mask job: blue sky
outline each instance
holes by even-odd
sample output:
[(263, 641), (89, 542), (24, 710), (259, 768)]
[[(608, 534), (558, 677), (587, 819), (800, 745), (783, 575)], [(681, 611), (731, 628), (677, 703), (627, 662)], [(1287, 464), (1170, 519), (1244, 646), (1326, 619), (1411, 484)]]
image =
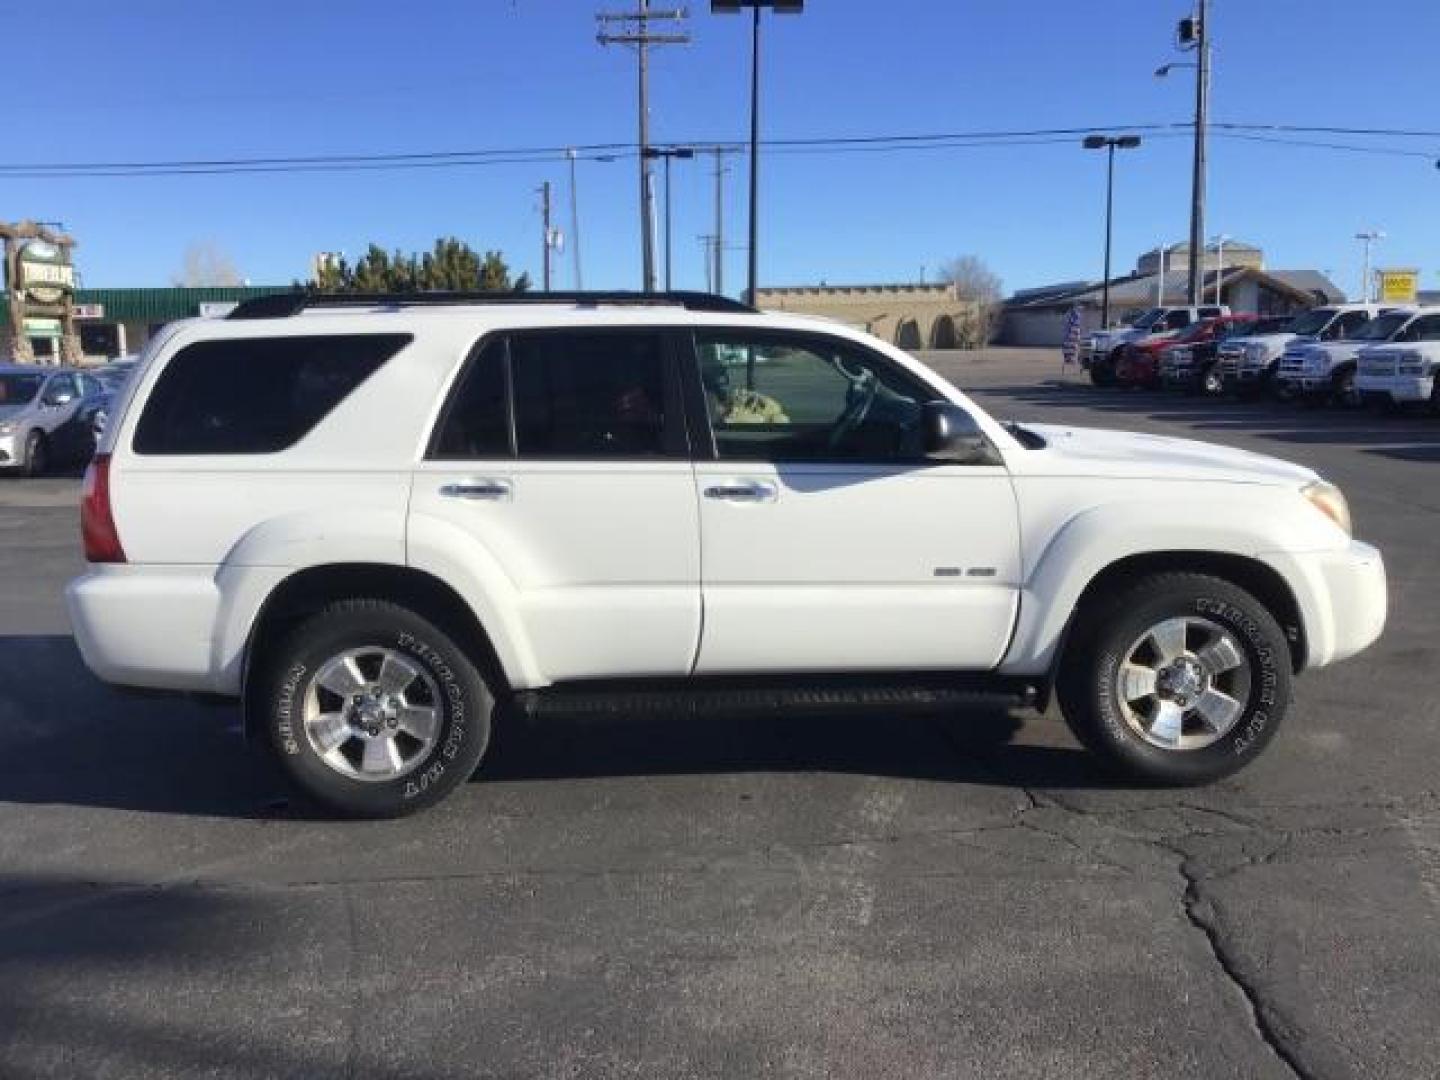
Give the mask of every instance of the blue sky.
[[(212, 0), (88, 0), (62, 5), (15, 5), (6, 15), (7, 124), (0, 163), (157, 160), (555, 146), (635, 139), (634, 58), (596, 43), (594, 14), (604, 0), (373, 0), (219, 3)], [(1095, 0), (1061, 3), (811, 0), (804, 16), (771, 19), (766, 39), (765, 136), (779, 138), (1081, 127), (1186, 121), (1193, 107), (1190, 72), (1154, 79), (1155, 66), (1178, 57), (1169, 39), (1187, 0)], [(538, 184), (553, 180), (561, 223), (568, 212), (567, 166), (561, 161), (483, 167), (317, 174), (0, 180), (0, 218), (60, 219), (82, 244), (76, 256), (87, 285), (168, 284), (190, 243), (214, 243), (255, 283), (303, 278), (315, 250), (361, 251), (368, 240), (412, 250), (452, 232), (539, 276)], [(762, 284), (914, 280), (955, 254), (978, 253), (1014, 288), (1100, 274), (1104, 157), (1080, 150), (1077, 139), (1060, 144), (876, 153), (772, 154), (763, 158)], [(1216, 68), (1212, 116), (1219, 121), (1440, 129), (1434, 59), (1440, 16), (1436, 0), (1382, 0), (1365, 8), (1338, 0), (1214, 0)], [(1428, 159), (1214, 139), (1209, 228), (1262, 245), (1272, 267), (1328, 269), (1352, 293), (1361, 271), (1357, 229), (1384, 228), (1378, 263), (1422, 268), (1422, 286), (1440, 288), (1440, 173)], [(692, 45), (658, 51), (653, 62), (652, 136), (658, 141), (742, 140), (747, 132), (748, 20), (710, 15), (702, 0), (692, 4)], [(1155, 137), (1117, 162), (1116, 263), (1125, 268), (1143, 248), (1184, 238), (1188, 227), (1189, 141)], [(634, 163), (581, 163), (583, 243), (587, 287), (635, 287), (639, 274)], [(699, 235), (710, 230), (710, 167), (676, 163), (676, 286), (704, 284)], [(744, 160), (735, 157), (726, 200), (732, 244), (744, 239)], [(1374, 141), (1440, 156), (1440, 137)], [(727, 285), (743, 284), (744, 251), (730, 252)], [(556, 286), (571, 285), (569, 255), (560, 260)]]

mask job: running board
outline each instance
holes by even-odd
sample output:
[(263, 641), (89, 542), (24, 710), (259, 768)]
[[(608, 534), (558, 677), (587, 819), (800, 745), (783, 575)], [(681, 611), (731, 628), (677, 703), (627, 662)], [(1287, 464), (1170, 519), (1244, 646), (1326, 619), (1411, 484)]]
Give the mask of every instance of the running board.
[(521, 712), (532, 719), (553, 716), (609, 718), (666, 715), (677, 717), (831, 712), (842, 710), (887, 710), (924, 711), (992, 705), (1000, 701), (1027, 706), (1035, 704), (1041, 693), (1033, 681), (985, 677), (968, 680), (955, 679), (903, 682), (860, 681), (856, 680), (761, 683), (754, 680), (727, 684), (723, 681), (609, 684), (581, 682), (516, 693), (514, 701)]

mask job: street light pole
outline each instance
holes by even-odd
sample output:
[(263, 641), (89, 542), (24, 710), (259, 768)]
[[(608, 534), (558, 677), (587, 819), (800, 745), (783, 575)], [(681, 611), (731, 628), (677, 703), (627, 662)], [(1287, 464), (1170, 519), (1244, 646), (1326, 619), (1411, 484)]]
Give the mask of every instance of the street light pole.
[(749, 202), (748, 298), (751, 305), (756, 302), (758, 283), (758, 231), (759, 145), (760, 118), (761, 8), (768, 7), (782, 14), (800, 14), (803, 10), (803, 0), (712, 0), (712, 13), (737, 13), (746, 8), (752, 11), (752, 49)]
[(677, 158), (689, 160), (694, 157), (694, 149), (686, 147), (673, 147), (665, 148), (647, 147), (643, 152), (644, 156), (651, 159), (663, 158), (665, 165), (664, 192), (665, 242), (665, 288), (668, 293), (672, 287), (672, 227), (673, 223), (671, 189), (671, 161)]
[(1362, 283), (1362, 303), (1371, 303), (1372, 275), (1371, 264), (1373, 243), (1385, 237), (1385, 233), (1378, 230), (1370, 230), (1363, 232), (1357, 233), (1355, 238), (1364, 244), (1364, 263)]
[(1113, 200), (1114, 158), (1116, 149), (1134, 149), (1142, 143), (1138, 136), (1113, 137), (1096, 135), (1086, 137), (1082, 145), (1087, 149), (1105, 149), (1107, 153), (1107, 177), (1104, 273), (1102, 293), (1101, 329), (1109, 326), (1111, 265), (1113, 225)]

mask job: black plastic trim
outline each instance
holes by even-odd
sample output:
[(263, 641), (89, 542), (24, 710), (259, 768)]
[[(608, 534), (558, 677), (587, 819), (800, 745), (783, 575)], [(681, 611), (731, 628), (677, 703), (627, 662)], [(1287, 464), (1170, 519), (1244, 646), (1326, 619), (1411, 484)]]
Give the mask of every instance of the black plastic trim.
[(291, 317), (306, 310), (330, 308), (386, 307), (542, 305), (573, 304), (577, 306), (658, 306), (681, 307), (689, 311), (756, 314), (757, 309), (738, 300), (710, 293), (687, 291), (655, 292), (651, 293), (619, 291), (597, 292), (574, 291), (556, 292), (443, 291), (416, 293), (348, 293), (328, 294), (299, 291), (262, 296), (241, 302), (225, 317), (230, 320), (253, 320)]

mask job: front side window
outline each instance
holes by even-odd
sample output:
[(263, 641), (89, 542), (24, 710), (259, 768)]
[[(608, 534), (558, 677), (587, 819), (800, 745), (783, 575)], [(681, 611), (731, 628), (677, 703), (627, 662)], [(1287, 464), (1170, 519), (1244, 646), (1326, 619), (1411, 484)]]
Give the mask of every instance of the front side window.
[(1380, 315), (1366, 323), (1359, 329), (1349, 336), (1351, 340), (1377, 342), (1390, 340), (1405, 327), (1412, 317), (1411, 313), (1404, 311), (1392, 311)]
[(184, 347), (172, 358), (154, 387), (135, 432), (134, 450), (145, 455), (220, 454), (262, 454), (278, 452), (294, 445), (393, 355), (412, 340), (409, 334), (377, 334), (247, 338), (207, 341)]
[(723, 460), (782, 462), (862, 462), (879, 464), (923, 461), (922, 405), (937, 397), (922, 384), (856, 346), (839, 340), (748, 335), (742, 332), (701, 332), (696, 335), (697, 358), (718, 455)]
[(1440, 315), (1427, 315), (1415, 319), (1405, 330), (1403, 337), (1404, 341), (1417, 342), (1428, 342), (1440, 340)]
[(44, 395), (43, 404), (52, 406), (66, 404), (79, 396), (78, 386), (74, 376), (66, 375), (58, 375), (53, 377), (47, 386)]
[(520, 457), (557, 458), (657, 457), (666, 455), (667, 406), (664, 337), (655, 331), (589, 330), (515, 334), (509, 341), (516, 449)]
[(1166, 319), (1165, 325), (1168, 330), (1181, 329), (1189, 325), (1190, 321), (1190, 314), (1186, 311), (1171, 311)]

